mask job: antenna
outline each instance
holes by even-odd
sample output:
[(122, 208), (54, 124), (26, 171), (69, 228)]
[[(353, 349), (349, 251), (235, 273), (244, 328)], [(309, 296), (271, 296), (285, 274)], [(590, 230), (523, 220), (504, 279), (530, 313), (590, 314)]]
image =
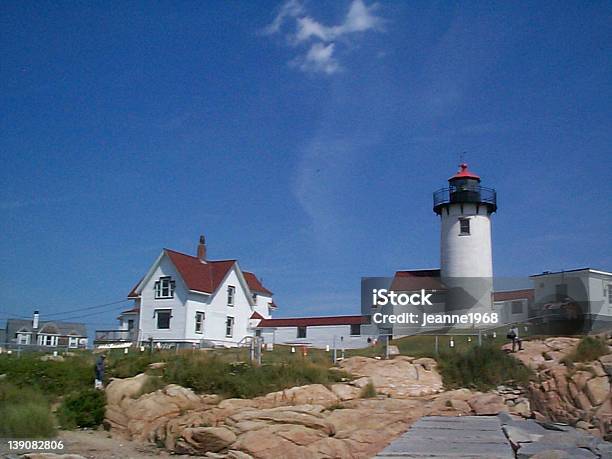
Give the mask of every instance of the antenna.
[(460, 156), (459, 160), (460, 164), (463, 164), (465, 161), (465, 156), (467, 153), (468, 152), (464, 151), (462, 152), (461, 152), (459, 156)]

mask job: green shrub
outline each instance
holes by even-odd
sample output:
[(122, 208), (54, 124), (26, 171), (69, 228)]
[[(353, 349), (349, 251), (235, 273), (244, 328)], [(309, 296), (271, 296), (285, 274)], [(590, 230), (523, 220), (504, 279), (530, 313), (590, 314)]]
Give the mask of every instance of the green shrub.
[(119, 353), (111, 353), (106, 360), (107, 377), (126, 378), (136, 376), (137, 374), (144, 373), (147, 369), (149, 364), (158, 361), (164, 360), (161, 353), (155, 352), (151, 354), (147, 351), (143, 352), (133, 351), (127, 354)]
[(49, 360), (45, 361), (39, 359), (44, 354), (32, 353), (24, 353), (20, 356), (12, 355), (0, 355), (0, 374), (6, 374), (6, 379), (21, 388), (29, 387), (38, 389), (48, 396), (58, 396), (93, 384), (94, 374), (94, 360), (90, 354), (79, 354), (66, 358), (62, 361)]
[(609, 353), (608, 347), (605, 341), (596, 337), (586, 336), (581, 339), (574, 351), (562, 359), (562, 362), (569, 366), (572, 366), (574, 362), (588, 362), (596, 360), (600, 357)]
[(361, 398), (372, 398), (377, 396), (377, 392), (375, 387), (373, 383), (371, 382), (370, 382), (362, 388), (361, 394)]
[(0, 437), (29, 438), (45, 438), (54, 436), (56, 432), (54, 421), (48, 402), (41, 393), (31, 388), (20, 388), (13, 384), (5, 382), (0, 382)]
[(306, 360), (292, 361), (285, 363), (263, 365), (259, 367), (244, 363), (233, 363), (227, 362), (215, 355), (210, 356), (199, 354), (185, 354), (169, 360), (164, 372), (164, 380), (168, 383), (173, 383), (192, 388), (196, 391), (202, 393), (215, 393), (230, 397), (249, 398), (290, 387), (315, 383), (328, 384), (339, 381), (348, 375), (342, 372), (330, 369), (325, 365), (318, 365)]
[(104, 418), (106, 400), (103, 392), (95, 389), (86, 389), (78, 392), (71, 393), (64, 398), (57, 412), (57, 415), (61, 426), (65, 429), (72, 429), (78, 427), (95, 427), (101, 424)]
[(516, 359), (508, 355), (496, 346), (489, 345), (474, 346), (463, 352), (453, 352), (441, 354), (438, 359), (439, 367), (446, 388), (457, 388), (462, 387), (475, 388), (479, 390), (487, 390), (501, 384), (512, 382), (525, 385), (533, 374), (531, 370), (524, 366)]

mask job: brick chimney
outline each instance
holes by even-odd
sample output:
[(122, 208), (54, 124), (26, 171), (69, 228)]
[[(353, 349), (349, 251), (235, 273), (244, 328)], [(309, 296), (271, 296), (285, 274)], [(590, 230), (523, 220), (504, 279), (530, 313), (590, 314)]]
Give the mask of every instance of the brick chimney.
[(202, 263), (206, 263), (206, 248), (205, 237), (206, 236), (202, 235), (200, 237), (198, 246), (197, 251), (197, 257)]

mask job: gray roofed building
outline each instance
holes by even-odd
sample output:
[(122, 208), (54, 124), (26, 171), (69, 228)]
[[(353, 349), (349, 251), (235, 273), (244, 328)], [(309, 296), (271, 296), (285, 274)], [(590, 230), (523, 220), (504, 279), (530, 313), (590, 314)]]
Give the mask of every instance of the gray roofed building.
[(87, 347), (87, 333), (86, 326), (82, 323), (55, 321), (41, 321), (38, 312), (35, 312), (32, 319), (7, 319), (4, 333), (4, 338), (0, 342), (5, 342), (10, 345), (37, 345), (43, 347), (48, 347), (83, 348)]

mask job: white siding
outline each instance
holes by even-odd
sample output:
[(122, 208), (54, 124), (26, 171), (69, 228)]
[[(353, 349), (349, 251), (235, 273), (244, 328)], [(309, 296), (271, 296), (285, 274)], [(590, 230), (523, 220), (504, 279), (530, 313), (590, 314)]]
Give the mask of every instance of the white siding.
[[(168, 257), (164, 255), (155, 269), (152, 275), (142, 287), (141, 296), (140, 328), (141, 332), (141, 336), (140, 340), (145, 342), (151, 337), (156, 341), (161, 341), (172, 342), (184, 339), (186, 326), (185, 306), (188, 296), (188, 292), (185, 285), (173, 264)], [(155, 299), (154, 284), (162, 276), (170, 276), (175, 282), (174, 298), (170, 299)], [(172, 313), (169, 330), (157, 329), (157, 318), (153, 316), (156, 309), (170, 309)]]
[[(265, 343), (296, 345), (305, 345), (317, 348), (324, 348), (328, 345), (333, 348), (335, 336), (335, 344), (337, 349), (351, 349), (367, 347), (369, 345), (367, 335), (353, 336), (350, 335), (350, 325), (335, 325), (331, 326), (306, 326), (306, 338), (297, 338), (298, 327), (285, 327), (267, 328), (262, 330), (262, 336)], [(371, 336), (372, 341), (375, 337)]]

